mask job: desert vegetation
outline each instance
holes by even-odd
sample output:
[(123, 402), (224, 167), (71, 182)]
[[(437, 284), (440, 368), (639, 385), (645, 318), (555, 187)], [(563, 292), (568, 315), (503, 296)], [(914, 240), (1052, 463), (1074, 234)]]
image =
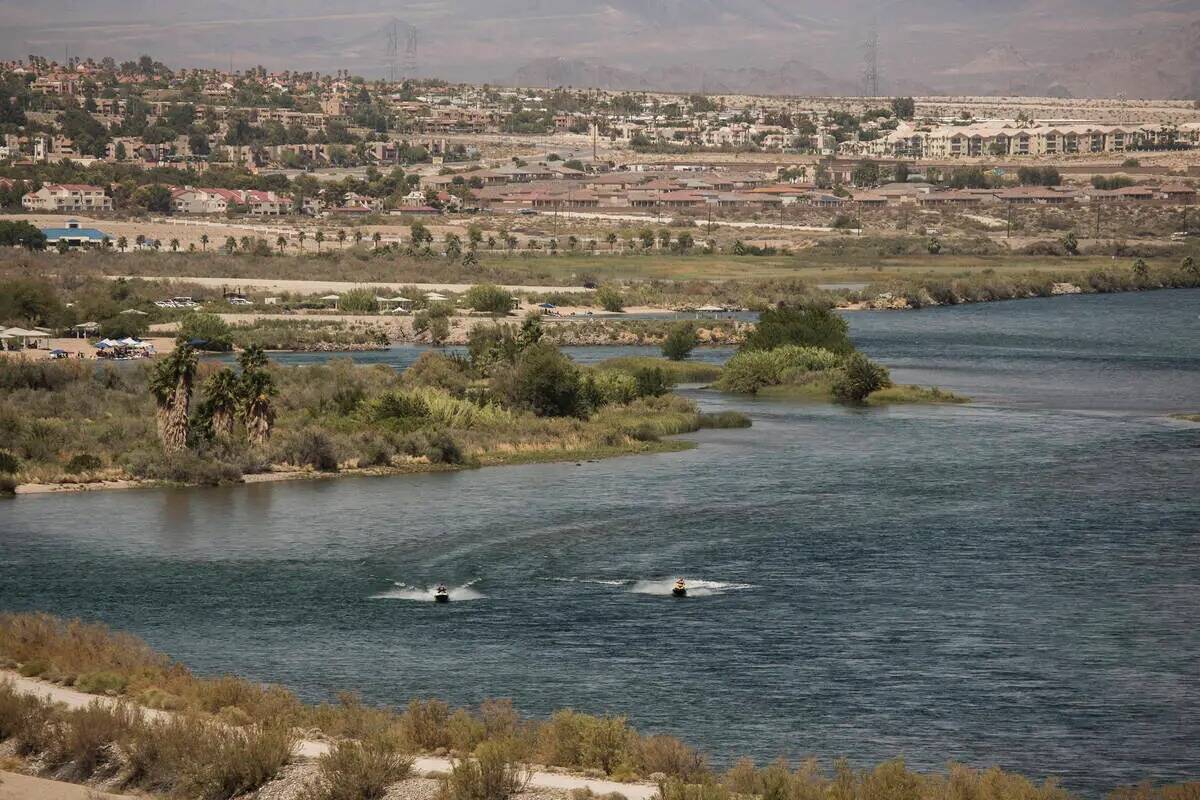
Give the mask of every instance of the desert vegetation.
[(849, 338), (847, 322), (826, 306), (810, 305), (798, 308), (783, 306), (763, 312), (757, 325), (747, 336), (739, 351), (728, 361), (715, 385), (723, 391), (746, 394), (771, 394), (838, 402), (853, 405), (907, 402), (962, 402), (966, 399), (941, 390), (894, 386), (887, 369), (858, 352)]
[[(0, 614), (0, 664), (23, 675), (105, 696), (82, 708), (69, 709), (18, 690), (11, 680), (0, 680), (0, 741), (30, 769), (53, 778), (181, 797), (221, 800), (242, 796), (279, 778), (294, 760), (300, 738), (327, 740), (329, 749), (303, 772), (304, 778), (286, 797), (301, 800), (379, 800), (396, 784), (410, 777), (415, 754), (449, 755), (452, 768), (439, 778), (444, 800), (508, 800), (526, 789), (532, 764), (621, 781), (650, 781), (664, 800), (730, 800), (837, 797), (870, 800), (1072, 800), (1073, 795), (1052, 779), (1037, 781), (997, 768), (979, 769), (952, 763), (943, 771), (917, 772), (898, 759), (863, 768), (841, 758), (827, 765), (812, 759), (793, 764), (780, 760), (762, 766), (744, 758), (722, 772), (702, 753), (670, 736), (639, 734), (624, 718), (561, 709), (546, 719), (524, 718), (507, 700), (486, 700), (477, 707), (453, 709), (438, 700), (414, 699), (401, 708), (371, 707), (347, 692), (331, 702), (308, 706), (284, 689), (229, 677), (200, 677), (135, 638), (97, 625), (40, 614)], [(1109, 800), (1190, 800), (1200, 788), (1195, 782), (1164, 786), (1149, 783), (1115, 788)], [(575, 790), (570, 800), (594, 800), (588, 790)]]
[(472, 332), (468, 357), (429, 352), (403, 374), (388, 367), (358, 366), (345, 359), (302, 368), (271, 365), (256, 346), (241, 352), (237, 369), (204, 360), (184, 341), (171, 354), (149, 365), (0, 360), (0, 426), (5, 443), (0, 466), (9, 482), (65, 483), (131, 479), (210, 484), (237, 481), (247, 473), (371, 469), (409, 471), (643, 451), (682, 446), (662, 438), (713, 424), (690, 402), (669, 391), (686, 374), (712, 375), (713, 367), (623, 361), (591, 368), (580, 367), (543, 340), (540, 322), (533, 316), (519, 328), (509, 325), (479, 326)]

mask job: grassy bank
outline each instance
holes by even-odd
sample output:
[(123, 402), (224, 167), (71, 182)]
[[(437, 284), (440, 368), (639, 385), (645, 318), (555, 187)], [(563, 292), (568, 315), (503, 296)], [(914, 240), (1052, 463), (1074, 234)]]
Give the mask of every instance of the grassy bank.
[[(303, 704), (289, 691), (236, 678), (199, 676), (133, 637), (95, 625), (38, 614), (0, 614), (0, 661), (24, 675), (128, 701), (69, 710), (15, 690), (12, 684), (0, 680), (0, 741), (35, 771), (55, 778), (206, 800), (226, 800), (249, 793), (279, 777), (294, 758), (293, 748), (300, 736), (327, 738), (333, 744), (300, 786), (274, 788), (271, 796), (293, 800), (376, 800), (409, 775), (414, 754), (445, 754), (461, 759), (442, 780), (442, 800), (507, 800), (519, 791), (530, 763), (618, 781), (651, 780), (664, 800), (732, 800), (794, 798), (843, 798), (869, 800), (1068, 800), (1073, 796), (1051, 779), (1039, 782), (995, 767), (983, 770), (951, 763), (944, 772), (915, 772), (898, 759), (860, 770), (843, 759), (828, 766), (811, 759), (792, 766), (781, 760), (762, 767), (745, 758), (724, 772), (713, 769), (704, 754), (669, 736), (639, 734), (622, 718), (562, 710), (543, 720), (524, 717), (506, 700), (486, 700), (477, 707), (452, 709), (440, 701), (413, 699), (401, 708), (367, 706), (350, 693), (341, 693), (335, 703)], [(1110, 800), (1187, 800), (1200, 790), (1198, 783), (1158, 786), (1148, 784), (1114, 789)], [(162, 718), (146, 718), (142, 707), (173, 712)], [(588, 792), (571, 795), (586, 800)]]
[(362, 366), (339, 358), (321, 365), (289, 366), (246, 364), (254, 350), (243, 353), (241, 371), (198, 360), (183, 347), (156, 363), (104, 364), (0, 360), (0, 427), (6, 447), (0, 451), (0, 473), (9, 488), (18, 483), (68, 484), (134, 480), (195, 484), (229, 483), (255, 473), (407, 472), (548, 459), (566, 460), (671, 449), (662, 438), (696, 430), (711, 422), (689, 401), (670, 393), (672, 373), (651, 364), (580, 368), (550, 345), (538, 342), (536, 320), (521, 329), (486, 327), (473, 334), (469, 358), (455, 358), (430, 351), (403, 374), (385, 366)]
[(825, 402), (838, 402), (850, 405), (880, 405), (906, 403), (963, 403), (967, 399), (934, 387), (897, 386), (892, 382), (889, 371), (857, 351), (850, 339), (846, 320), (825, 306), (781, 307), (762, 312), (758, 325), (749, 333), (740, 349), (724, 366), (715, 387), (726, 392)]

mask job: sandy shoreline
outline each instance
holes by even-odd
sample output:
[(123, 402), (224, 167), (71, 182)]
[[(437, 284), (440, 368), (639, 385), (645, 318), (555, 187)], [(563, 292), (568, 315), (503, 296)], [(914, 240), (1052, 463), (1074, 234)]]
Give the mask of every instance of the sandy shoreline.
[[(418, 461), (400, 466), (352, 468), (347, 467), (334, 471), (322, 472), (311, 468), (244, 474), (239, 481), (225, 485), (233, 486), (304, 480), (326, 480), (361, 477), (391, 477), (438, 472), (458, 472), (470, 469), (511, 466), (533, 463), (564, 463), (679, 451), (689, 449), (694, 446), (691, 442), (675, 437), (668, 437), (656, 443), (644, 444), (640, 449), (584, 450), (550, 450), (530, 451), (506, 457), (482, 455), (476, 465), (456, 465), (436, 464)], [(202, 488), (202, 484), (185, 484), (159, 480), (148, 480), (130, 478), (89, 482), (37, 483), (18, 484), (13, 493), (22, 496), (39, 496), (96, 491), (175, 488), (190, 489)]]

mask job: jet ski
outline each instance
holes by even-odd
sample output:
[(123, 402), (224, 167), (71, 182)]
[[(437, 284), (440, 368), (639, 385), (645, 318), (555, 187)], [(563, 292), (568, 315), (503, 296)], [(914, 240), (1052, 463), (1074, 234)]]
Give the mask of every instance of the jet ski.
[(686, 585), (683, 579), (681, 577), (674, 585), (672, 589), (672, 595), (675, 597), (687, 597), (687, 592)]
[(439, 585), (434, 592), (434, 601), (440, 603), (448, 603), (450, 600), (449, 590), (443, 585)]

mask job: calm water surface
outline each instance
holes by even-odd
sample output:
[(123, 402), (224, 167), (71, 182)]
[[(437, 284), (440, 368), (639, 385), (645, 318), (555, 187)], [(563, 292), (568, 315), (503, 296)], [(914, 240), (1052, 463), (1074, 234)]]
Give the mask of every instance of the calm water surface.
[[(739, 754), (848, 756), (863, 764), (899, 755), (924, 768), (953, 759), (1063, 777), (1070, 787), (1094, 796), (1123, 781), (1196, 777), (1200, 766), (1200, 427), (1170, 420), (1166, 412), (1200, 408), (1200, 291), (1039, 300), (849, 317), (857, 343), (904, 380), (949, 386), (977, 398), (971, 406), (869, 410), (735, 399), (696, 389), (690, 392), (704, 407), (742, 409), (755, 418), (752, 430), (703, 432), (694, 451), (581, 464), (505, 467), (454, 474), (174, 491), (156, 490), (23, 498), (0, 505), (0, 607), (83, 616), (136, 632), (202, 672), (233, 672), (286, 684), (312, 700), (349, 687), (383, 704), (431, 694), (459, 704), (506, 695), (531, 714), (562, 707), (627, 714), (642, 729), (679, 734), (724, 761)], [(459, 588), (449, 607), (424, 602), (422, 589), (441, 579)], [(401, 365), (420, 351), (399, 348), (356, 357)], [(680, 601), (666, 595), (676, 574), (690, 578), (698, 596)], [(617, 351), (595, 347), (572, 351), (591, 361)]]

